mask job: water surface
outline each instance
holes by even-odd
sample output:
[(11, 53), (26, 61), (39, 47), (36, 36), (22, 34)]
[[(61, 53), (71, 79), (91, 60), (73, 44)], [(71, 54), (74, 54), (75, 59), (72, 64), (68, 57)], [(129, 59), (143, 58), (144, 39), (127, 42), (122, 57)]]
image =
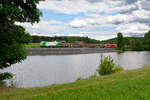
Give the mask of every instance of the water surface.
[[(51, 84), (60, 83), (64, 83), (71, 82), (75, 81), (78, 77), (85, 78), (89, 77), (94, 74), (95, 74), (99, 64), (100, 64), (100, 58), (101, 53), (96, 53), (94, 54), (87, 54), (67, 55), (54, 55), (38, 56), (40, 55), (34, 56), (28, 56), (26, 60), (21, 63), (13, 65), (13, 66), (7, 69), (7, 71), (12, 72), (14, 75), (13, 81), (16, 86), (21, 88), (32, 87), (46, 86)], [(150, 65), (150, 52), (145, 52), (147, 51), (143, 52), (129, 52), (119, 53), (115, 52), (107, 53), (103, 53), (103, 56), (112, 56), (116, 64), (116, 66), (121, 66), (125, 69), (127, 70), (140, 68), (141, 66), (146, 65)]]

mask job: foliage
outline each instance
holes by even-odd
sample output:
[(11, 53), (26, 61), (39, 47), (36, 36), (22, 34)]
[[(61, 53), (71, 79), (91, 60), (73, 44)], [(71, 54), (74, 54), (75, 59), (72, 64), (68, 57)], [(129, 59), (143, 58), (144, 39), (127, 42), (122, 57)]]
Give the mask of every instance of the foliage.
[(150, 32), (149, 30), (146, 34), (145, 32), (144, 39), (145, 50), (150, 50)]
[[(39, 2), (39, 0), (0, 0), (0, 53), (0, 69), (2, 70), (12, 65), (13, 64), (20, 62), (26, 58), (26, 52), (23, 45), (26, 43), (30, 42), (31, 36), (27, 33), (26, 33), (24, 28), (20, 26), (15, 24), (17, 22), (29, 22), (33, 24), (34, 23), (39, 21), (40, 20), (39, 17), (41, 14), (39, 10), (37, 9), (37, 5)], [(11, 74), (7, 73), (0, 73), (0, 81), (2, 81), (5, 79), (11, 78)]]
[(135, 41), (134, 41), (132, 45), (133, 45), (132, 48), (132, 50), (136, 51), (140, 51), (144, 50), (144, 47), (142, 41), (137, 40)]
[(117, 36), (117, 41), (118, 49), (121, 50), (124, 48), (124, 39), (122, 33), (118, 33)]
[(99, 42), (102, 44), (117, 44), (117, 38), (111, 38), (113, 39), (103, 40)]
[(101, 56), (101, 64), (99, 66), (98, 73), (101, 75), (106, 75), (111, 74), (115, 65), (114, 61), (111, 56), (108, 56), (103, 59)]
[[(123, 37), (124, 43), (124, 48), (122, 49), (128, 50), (141, 51), (146, 50), (150, 50), (150, 31), (146, 33), (145, 33), (144, 37)], [(112, 38), (114, 39), (110, 39), (102, 41), (99, 43), (104, 43), (105, 44), (109, 43), (113, 44), (117, 44), (117, 38)]]
[(57, 37), (59, 36), (50, 37), (46, 36), (48, 37), (44, 36), (32, 36), (32, 43), (40, 43), (42, 41), (64, 41), (68, 43), (72, 43), (78, 41), (83, 41), (85, 43), (100, 43), (100, 41), (99, 40), (91, 39), (87, 37), (83, 37), (73, 36), (63, 36)]
[(0, 75), (0, 80), (8, 79), (12, 78), (12, 74), (6, 72), (1, 74)]
[[(144, 38), (142, 37), (124, 37), (124, 44), (128, 46), (131, 46), (133, 41), (140, 40), (138, 41), (143, 41)], [(113, 38), (111, 39), (100, 41), (100, 43), (105, 44), (109, 44), (107, 43), (113, 44), (117, 44), (117, 38)]]
[[(114, 38), (106, 40), (101, 41), (88, 38), (89, 37), (83, 37), (67, 36), (62, 36), (58, 37), (58, 36), (53, 37), (39, 36), (32, 36), (32, 43), (40, 43), (42, 41), (64, 41), (70, 43), (72, 43), (76, 41), (83, 41), (85, 43), (92, 43), (90, 44), (94, 43), (107, 44), (117, 44), (119, 43), (119, 46), (117, 46), (121, 49), (119, 50), (132, 50), (139, 51), (146, 50), (150, 50), (150, 31), (146, 33), (145, 33), (144, 37), (123, 37), (122, 33), (118, 33), (118, 36), (117, 38)], [(122, 37), (120, 38), (122, 39), (118, 39), (118, 37)], [(124, 42), (118, 42), (121, 41), (120, 40)], [(121, 46), (123, 47), (120, 47)]]
[(1, 80), (7, 79), (11, 79), (12, 78), (12, 74), (11, 74), (7, 72), (0, 74), (0, 87), (6, 85), (4, 84), (6, 83)]

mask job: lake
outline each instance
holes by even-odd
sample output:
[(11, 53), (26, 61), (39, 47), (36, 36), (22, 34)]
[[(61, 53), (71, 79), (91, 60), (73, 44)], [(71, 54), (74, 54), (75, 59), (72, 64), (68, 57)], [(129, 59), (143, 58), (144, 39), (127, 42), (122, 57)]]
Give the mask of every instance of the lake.
[[(42, 56), (38, 55), (34, 56), (28, 56), (26, 60), (25, 60), (21, 63), (16, 64), (11, 67), (6, 69), (6, 71), (8, 71), (14, 74), (14, 78), (8, 82), (13, 81), (13, 85), (14, 83), (16, 87), (22, 88), (37, 87), (51, 85), (51, 84), (66, 83), (75, 81), (78, 78), (87, 78), (95, 74), (96, 74), (96, 69), (97, 69), (99, 64), (100, 64), (101, 53), (95, 53), (93, 54), (86, 54), (66, 55), (46, 55)], [(116, 66), (121, 66), (126, 70), (136, 69), (141, 67), (145, 65), (150, 65), (150, 52), (143, 51), (141, 52), (129, 52), (119, 53), (115, 52), (103, 53), (103, 56), (112, 56), (116, 64)]]

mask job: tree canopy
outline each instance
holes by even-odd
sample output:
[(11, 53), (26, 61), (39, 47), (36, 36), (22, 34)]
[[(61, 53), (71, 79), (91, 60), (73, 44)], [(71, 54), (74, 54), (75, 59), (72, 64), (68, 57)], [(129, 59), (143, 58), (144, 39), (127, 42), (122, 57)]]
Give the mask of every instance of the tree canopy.
[[(26, 33), (24, 28), (21, 26), (15, 24), (15, 22), (19, 22), (23, 23), (24, 22), (28, 22), (32, 23), (39, 22), (40, 19), (39, 18), (41, 15), (41, 13), (37, 7), (37, 3), (38, 4), (40, 0), (0, 0), (0, 69), (2, 70), (12, 65), (13, 64), (20, 62), (26, 58), (26, 52), (23, 46), (24, 43), (28, 43), (30, 41), (31, 37), (28, 33)], [(11, 78), (11, 74), (7, 73), (0, 73), (0, 82), (5, 79)]]
[(149, 30), (146, 34), (145, 32), (144, 39), (145, 50), (150, 50), (150, 32)]
[(77, 41), (81, 41), (85, 43), (90, 43), (88, 44), (92, 43), (90, 44), (94, 43), (92, 44), (96, 43), (94, 44), (99, 43), (101, 42), (98, 40), (93, 39), (86, 37), (72, 36), (56, 36), (52, 37), (44, 36), (32, 36), (32, 41), (30, 42), (35, 43), (40, 43), (42, 41), (64, 41), (68, 43), (72, 43)]
[(124, 45), (124, 39), (122, 33), (118, 33), (117, 36), (117, 41), (118, 49), (123, 49)]

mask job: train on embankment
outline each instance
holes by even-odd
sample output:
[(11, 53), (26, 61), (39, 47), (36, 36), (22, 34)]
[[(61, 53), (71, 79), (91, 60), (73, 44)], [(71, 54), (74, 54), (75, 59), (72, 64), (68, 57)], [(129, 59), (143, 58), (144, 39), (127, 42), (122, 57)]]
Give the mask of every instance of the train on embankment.
[(61, 42), (54, 41), (54, 42), (41, 41), (40, 43), (40, 47), (44, 47), (55, 48), (68, 48), (66, 47), (71, 48), (117, 48), (117, 44), (86, 44), (82, 42), (69, 43)]

